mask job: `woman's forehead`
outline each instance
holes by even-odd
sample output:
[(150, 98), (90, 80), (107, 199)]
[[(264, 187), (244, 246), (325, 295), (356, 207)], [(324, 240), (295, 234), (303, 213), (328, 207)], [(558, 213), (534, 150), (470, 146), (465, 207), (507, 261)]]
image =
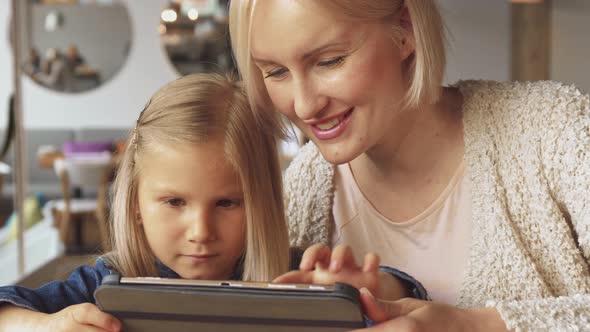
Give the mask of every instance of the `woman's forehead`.
[(329, 44), (341, 43), (358, 29), (353, 27), (350, 21), (344, 19), (342, 14), (336, 15), (322, 6), (316, 4), (312, 1), (282, 0), (258, 1), (253, 16), (251, 42), (251, 53), (255, 59), (267, 59), (282, 53), (293, 55), (294, 52), (301, 57), (319, 47)]

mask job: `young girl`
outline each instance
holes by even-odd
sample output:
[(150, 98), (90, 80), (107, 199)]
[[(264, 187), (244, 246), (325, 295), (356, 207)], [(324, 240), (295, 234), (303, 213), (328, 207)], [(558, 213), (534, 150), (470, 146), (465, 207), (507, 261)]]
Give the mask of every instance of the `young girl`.
[[(81, 266), (64, 282), (53, 282), (34, 290), (17, 287), (0, 287), (0, 330), (35, 330), (40, 327), (49, 331), (79, 331), (83, 328), (93, 331), (118, 331), (122, 326), (117, 319), (99, 310), (94, 304), (93, 292), (100, 284), (103, 277), (115, 271), (125, 276), (152, 276), (193, 279), (236, 279), (256, 281), (272, 280), (299, 265), (300, 255), (290, 255), (283, 207), (281, 178), (276, 147), (276, 125), (263, 117), (255, 117), (249, 108), (246, 96), (236, 83), (220, 75), (199, 74), (184, 77), (167, 85), (154, 95), (139, 117), (129, 141), (114, 184), (113, 221), (113, 251), (97, 259), (96, 267)], [(351, 254), (345, 246), (332, 251), (317, 245), (305, 254), (306, 264), (316, 264), (317, 270), (302, 275), (284, 274), (282, 282), (294, 277), (317, 283), (346, 282), (359, 288), (367, 287), (387, 298), (398, 298), (405, 295), (401, 283), (378, 270), (378, 256), (368, 254), (362, 267), (348, 265), (335, 273), (322, 264), (331, 256), (345, 258)]]

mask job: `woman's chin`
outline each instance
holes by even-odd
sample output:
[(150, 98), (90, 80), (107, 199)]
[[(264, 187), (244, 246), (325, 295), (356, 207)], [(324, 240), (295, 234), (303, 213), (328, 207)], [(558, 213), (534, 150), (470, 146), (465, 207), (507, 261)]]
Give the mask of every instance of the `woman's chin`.
[(359, 156), (363, 152), (358, 149), (354, 149), (345, 145), (341, 143), (337, 144), (324, 144), (320, 143), (320, 145), (316, 144), (319, 148), (320, 152), (325, 160), (330, 163), (334, 165), (338, 165), (347, 163), (353, 160)]

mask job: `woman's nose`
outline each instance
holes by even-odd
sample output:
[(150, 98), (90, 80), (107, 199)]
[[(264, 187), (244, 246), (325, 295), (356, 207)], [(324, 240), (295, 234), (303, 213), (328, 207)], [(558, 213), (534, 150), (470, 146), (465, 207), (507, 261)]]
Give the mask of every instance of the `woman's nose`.
[(293, 106), (297, 117), (304, 121), (314, 119), (328, 104), (329, 99), (325, 95), (321, 93), (317, 83), (308, 81), (299, 80), (295, 82), (294, 91), (294, 95)]

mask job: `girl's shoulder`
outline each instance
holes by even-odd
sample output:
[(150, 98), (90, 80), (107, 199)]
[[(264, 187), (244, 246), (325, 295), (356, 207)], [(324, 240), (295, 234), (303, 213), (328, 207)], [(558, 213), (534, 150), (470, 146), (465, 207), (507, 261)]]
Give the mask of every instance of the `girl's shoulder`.
[(100, 273), (105, 275), (107, 274), (118, 273), (114, 267), (114, 265), (111, 261), (108, 255), (102, 255), (98, 257), (97, 256), (95, 263), (95, 269)]

